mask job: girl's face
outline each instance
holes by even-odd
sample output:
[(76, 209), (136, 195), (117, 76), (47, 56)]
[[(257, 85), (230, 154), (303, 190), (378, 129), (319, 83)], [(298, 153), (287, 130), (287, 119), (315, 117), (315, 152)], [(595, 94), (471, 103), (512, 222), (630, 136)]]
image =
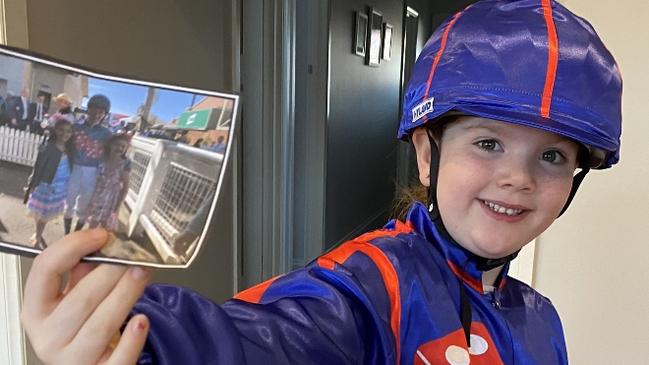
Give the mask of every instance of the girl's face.
[[(460, 245), (477, 255), (488, 258), (499, 258), (515, 252), (542, 233), (556, 219), (567, 200), (572, 184), (573, 174), (577, 165), (577, 144), (563, 137), (536, 129), (478, 117), (463, 117), (448, 125), (441, 138), (440, 159), (437, 194), (440, 213), (448, 232)], [(428, 170), (422, 175), (422, 167), (420, 162), (420, 177), (428, 175)], [(418, 161), (421, 152), (417, 149)], [(431, 154), (428, 149), (428, 162)], [(426, 177), (425, 185), (429, 185)]]
[(57, 141), (59, 141), (63, 143), (67, 142), (71, 137), (72, 135), (72, 126), (69, 124), (61, 124), (55, 128), (56, 137)]
[(128, 147), (128, 142), (124, 140), (120, 139), (117, 139), (110, 144), (110, 154), (114, 156), (122, 156), (127, 151)]

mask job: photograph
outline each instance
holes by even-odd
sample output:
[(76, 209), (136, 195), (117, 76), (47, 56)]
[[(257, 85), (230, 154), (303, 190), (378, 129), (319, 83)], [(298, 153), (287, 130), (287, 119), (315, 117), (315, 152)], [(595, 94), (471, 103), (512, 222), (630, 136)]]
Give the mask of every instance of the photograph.
[(372, 8), (369, 14), (369, 31), (366, 61), (368, 65), (377, 67), (380, 65), (383, 27), (383, 18), (382, 13), (378, 12), (376, 9)]
[(384, 60), (390, 60), (392, 53), (392, 43), (393, 25), (386, 23), (384, 23), (383, 39), (382, 58)]
[(355, 14), (355, 31), (354, 44), (354, 53), (359, 56), (365, 57), (366, 53), (367, 32), (368, 26), (368, 15), (357, 11)]
[(10, 49), (0, 48), (0, 96), (3, 106), (0, 118), (0, 250), (35, 254), (70, 232), (101, 227), (110, 232), (110, 243), (86, 259), (166, 267), (187, 267), (197, 252), (216, 199), (234, 123), (238, 96), (157, 84), (87, 71)]

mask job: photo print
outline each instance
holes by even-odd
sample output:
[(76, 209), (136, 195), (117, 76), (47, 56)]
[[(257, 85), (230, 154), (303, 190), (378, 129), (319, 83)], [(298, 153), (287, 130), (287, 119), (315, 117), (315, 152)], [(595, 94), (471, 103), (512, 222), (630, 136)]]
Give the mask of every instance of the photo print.
[(0, 251), (30, 256), (34, 256), (69, 232), (103, 226), (110, 234), (109, 243), (100, 251), (83, 260), (175, 268), (189, 267), (202, 246), (216, 203), (232, 141), (239, 100), (236, 94), (187, 88), (150, 82), (98, 72), (10, 47), (0, 47)]

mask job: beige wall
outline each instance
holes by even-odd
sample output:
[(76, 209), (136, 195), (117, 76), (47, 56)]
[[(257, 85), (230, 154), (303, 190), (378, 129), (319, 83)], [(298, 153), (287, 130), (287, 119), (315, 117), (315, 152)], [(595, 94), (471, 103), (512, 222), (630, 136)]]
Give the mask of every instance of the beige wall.
[(649, 221), (649, 120), (647, 113), (649, 101), (649, 1), (643, 0), (596, 1), (590, 0), (568, 0), (562, 2), (576, 13), (590, 20), (617, 60), (621, 68), (624, 82), (622, 151), (621, 163), (610, 170), (590, 173), (569, 211), (538, 240), (535, 277), (535, 287), (551, 299), (558, 309), (564, 324), (571, 363), (597, 365), (648, 363), (649, 355)]

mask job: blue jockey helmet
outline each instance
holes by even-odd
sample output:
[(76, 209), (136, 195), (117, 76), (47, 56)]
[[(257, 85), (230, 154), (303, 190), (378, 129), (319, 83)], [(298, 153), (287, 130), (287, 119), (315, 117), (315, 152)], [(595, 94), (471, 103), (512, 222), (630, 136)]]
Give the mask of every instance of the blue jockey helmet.
[(609, 167), (618, 162), (620, 145), (622, 80), (617, 64), (591, 25), (553, 0), (482, 0), (468, 7), (443, 23), (429, 39), (418, 58), (405, 93), (401, 120), (398, 135), (400, 139), (407, 139), (417, 127), (438, 121), (447, 114), (460, 114), (488, 118), (549, 131), (572, 139), (588, 149), (590, 157), (583, 167), (601, 169)]

